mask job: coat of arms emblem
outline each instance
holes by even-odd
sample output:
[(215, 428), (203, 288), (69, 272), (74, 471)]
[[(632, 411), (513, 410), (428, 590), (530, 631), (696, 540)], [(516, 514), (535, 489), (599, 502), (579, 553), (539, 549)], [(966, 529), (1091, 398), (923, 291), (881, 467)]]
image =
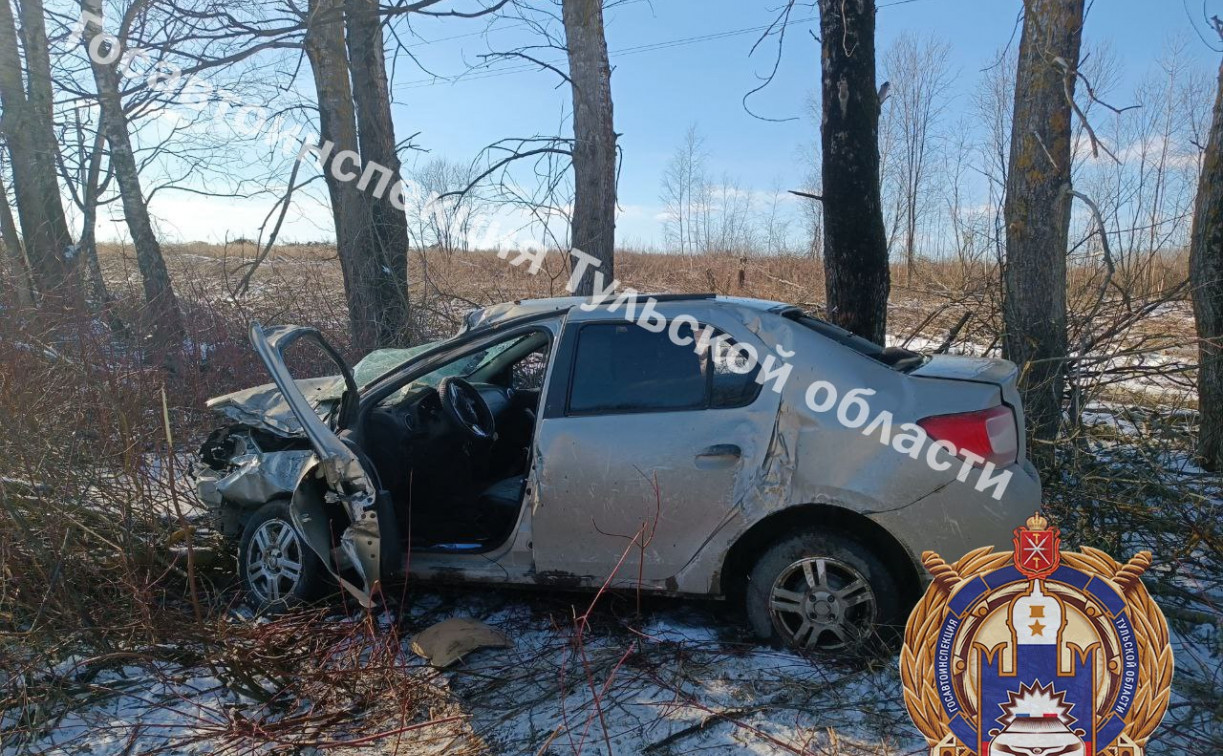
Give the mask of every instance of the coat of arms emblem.
[(952, 565), (930, 551), (921, 557), (934, 580), (908, 620), (900, 662), (906, 707), (931, 748), (931, 756), (1140, 756), (1168, 706), (1173, 666), (1167, 623), (1139, 578), (1151, 563), (1150, 552), (1141, 552), (1123, 565), (1097, 549), (1061, 552), (1059, 531), (1037, 513), (1014, 532), (1014, 552), (995, 552), (990, 547), (974, 550)]

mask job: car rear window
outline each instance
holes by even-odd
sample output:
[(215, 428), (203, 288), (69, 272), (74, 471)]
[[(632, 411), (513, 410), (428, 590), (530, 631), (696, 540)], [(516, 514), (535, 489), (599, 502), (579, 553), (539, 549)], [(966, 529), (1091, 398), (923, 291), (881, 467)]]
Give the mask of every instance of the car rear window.
[(925, 363), (926, 357), (920, 353), (901, 347), (884, 347), (847, 330), (817, 318), (797, 309), (782, 312), (783, 316), (869, 358), (900, 372), (908, 372)]
[(733, 350), (734, 340), (727, 336), (714, 342), (711, 357), (712, 366), (710, 408), (729, 408), (745, 406), (755, 400), (762, 386), (755, 380), (761, 368), (759, 364), (750, 365), (748, 356), (741, 351)]

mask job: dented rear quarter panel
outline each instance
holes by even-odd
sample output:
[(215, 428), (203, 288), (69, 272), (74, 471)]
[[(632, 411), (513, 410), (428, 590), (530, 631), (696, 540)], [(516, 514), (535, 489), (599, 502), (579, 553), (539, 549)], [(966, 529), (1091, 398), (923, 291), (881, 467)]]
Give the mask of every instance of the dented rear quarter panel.
[[(916, 460), (880, 442), (878, 431), (868, 436), (861, 431), (884, 411), (892, 415), (892, 428), (932, 415), (971, 411), (998, 404), (1003, 399), (999, 387), (988, 384), (927, 378), (897, 372), (778, 314), (736, 308), (747, 328), (775, 353), (779, 349), (793, 356), (789, 360), (793, 367), (773, 416), (757, 431), (769, 440), (768, 449), (754, 469), (744, 469), (744, 482), (731, 517), (675, 581), (680, 592), (719, 593), (721, 572), (728, 550), (752, 526), (785, 509), (810, 503), (839, 507), (866, 516), (886, 529), (904, 548), (917, 571), (917, 560), (922, 550), (935, 549), (954, 559), (980, 545), (1008, 546), (1011, 528), (1040, 505), (1040, 487), (1029, 465), (1012, 465), (1012, 480), (1001, 502), (974, 488), (981, 470), (975, 468), (964, 483), (955, 479), (960, 467), (958, 459), (948, 471), (936, 471), (926, 463), (924, 453)], [(867, 388), (877, 392), (865, 398), (871, 411), (864, 426), (852, 429), (838, 420), (836, 408), (819, 414), (806, 405), (806, 390), (814, 381), (827, 381), (838, 388), (838, 401), (852, 389)]]

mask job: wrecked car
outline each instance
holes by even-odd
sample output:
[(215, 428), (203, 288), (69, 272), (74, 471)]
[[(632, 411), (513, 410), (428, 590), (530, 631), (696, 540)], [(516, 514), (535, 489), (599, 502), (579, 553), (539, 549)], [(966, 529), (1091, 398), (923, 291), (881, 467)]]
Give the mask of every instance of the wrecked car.
[[(237, 542), (239, 573), (252, 605), (269, 612), (314, 599), (337, 583), (368, 607), (382, 584), (396, 578), (577, 588), (614, 587), (739, 601), (757, 635), (802, 648), (832, 651), (856, 645), (887, 626), (901, 626), (925, 579), (918, 557), (924, 549), (955, 555), (986, 545), (1009, 548), (1012, 527), (1040, 506), (1040, 485), (1026, 452), (1015, 365), (998, 359), (920, 354), (897, 347), (884, 348), (783, 303), (706, 295), (657, 295), (656, 311), (666, 328), (645, 328), (609, 305), (576, 298), (525, 300), (475, 310), (455, 337), (411, 350), (379, 350), (351, 369), (314, 328), (252, 325), (251, 340), (274, 383), (210, 400), (228, 422), (203, 445), (197, 492)], [(287, 366), (286, 351), (308, 342), (334, 362), (334, 377), (296, 379)], [(885, 438), (905, 426), (939, 448), (934, 454), (905, 453)], [(824, 401), (834, 388), (869, 399), (869, 415), (851, 416)], [(984, 490), (973, 482), (987, 473), (1007, 484)]]

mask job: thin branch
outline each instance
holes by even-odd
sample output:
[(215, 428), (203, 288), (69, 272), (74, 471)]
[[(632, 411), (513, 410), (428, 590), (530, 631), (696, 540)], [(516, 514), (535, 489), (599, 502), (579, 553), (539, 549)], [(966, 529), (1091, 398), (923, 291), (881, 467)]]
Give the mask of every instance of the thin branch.
[[(482, 181), (506, 166), (518, 160), (540, 155), (550, 154), (563, 155), (571, 157), (573, 151), (550, 146), (537, 148), (523, 152), (515, 151), (507, 157), (497, 161), (471, 181), (465, 189), (458, 191), (454, 191), (439, 195), (438, 200), (454, 196), (462, 197), (466, 195)], [(560, 138), (547, 140), (555, 143), (568, 141)], [(496, 143), (485, 149), (494, 149), (500, 143)]]
[(288, 183), (286, 193), (280, 202), (280, 212), (270, 233), (267, 243), (261, 252), (251, 264), (236, 288), (234, 295), (234, 299), (241, 297), (248, 289), (252, 278), (256, 271), (272, 250), (290, 206), (296, 183), (296, 178), (303, 161), (297, 159), (293, 164)]

